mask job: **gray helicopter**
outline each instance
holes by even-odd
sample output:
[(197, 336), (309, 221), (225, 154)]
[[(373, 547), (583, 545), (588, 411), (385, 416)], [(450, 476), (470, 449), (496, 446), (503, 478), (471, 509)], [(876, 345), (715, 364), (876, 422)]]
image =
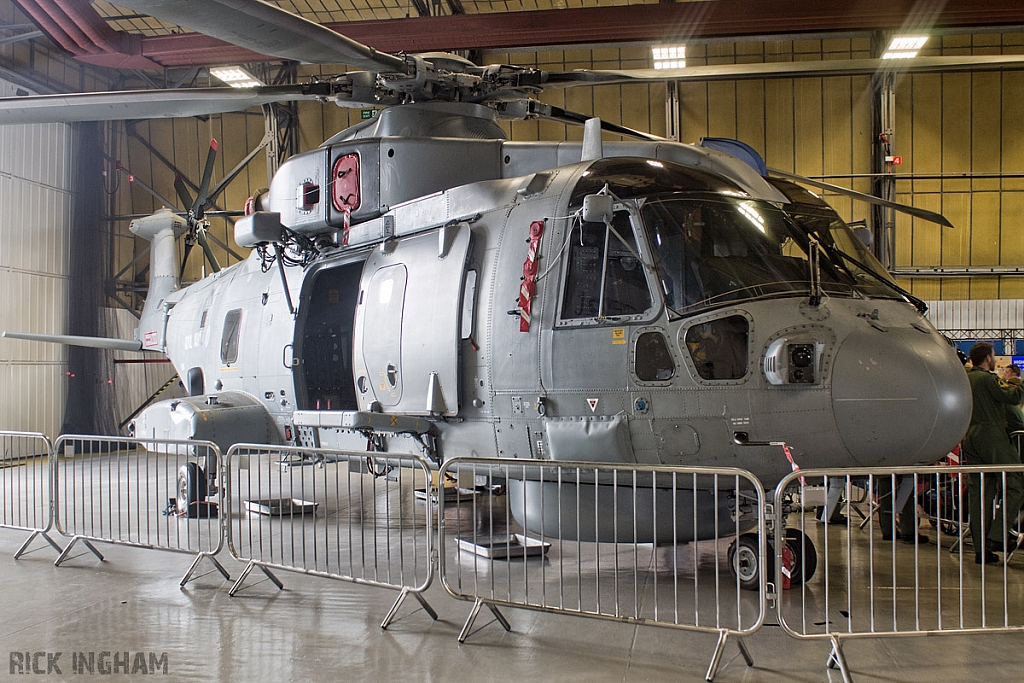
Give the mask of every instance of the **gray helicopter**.
[[(131, 232), (152, 242), (149, 292), (134, 341), (7, 333), (11, 337), (166, 354), (190, 396), (151, 404), (132, 423), (137, 437), (213, 440), (222, 448), (244, 442), (420, 454), (437, 464), (456, 456), (744, 468), (770, 486), (792, 470), (778, 443), (786, 443), (801, 467), (894, 466), (935, 461), (952, 449), (966, 430), (971, 407), (970, 388), (954, 349), (924, 318), (925, 305), (900, 287), (827, 203), (792, 180), (769, 174), (757, 153), (734, 140), (681, 144), (638, 133), (635, 142), (601, 142), (601, 129), (636, 134), (529, 99), (544, 88), (633, 79), (623, 71), (552, 73), (501, 65), (480, 67), (453, 55), (387, 56), (267, 4), (253, 0), (130, 0), (119, 4), (279, 57), (350, 65), (367, 70), (295, 86), (172, 92), (87, 94), (0, 100), (0, 122), (187, 115), (243, 108), (268, 101), (300, 98), (392, 106), (287, 161), (234, 227), (236, 243), (253, 250), (245, 261), (221, 270), (206, 243), (203, 209), (215, 147), (197, 197), (178, 185), (187, 216), (165, 209), (131, 223)], [(498, 117), (586, 121), (583, 142), (516, 142), (507, 140)], [(213, 272), (195, 284), (182, 286), (178, 242), (183, 236), (203, 247)], [(180, 473), (181, 490), (193, 498), (204, 496), (215, 473), (195, 464)], [(521, 508), (517, 516), (529, 530), (572, 538), (574, 522), (552, 529), (542, 511)], [(699, 502), (713, 526), (716, 498), (709, 491)], [(696, 540), (690, 524), (679, 524), (680, 541)], [(538, 482), (515, 482), (521, 501)], [(733, 503), (719, 502), (718, 517), (729, 520)], [(611, 539), (610, 522), (590, 541)], [(937, 214), (899, 207), (941, 223)]]

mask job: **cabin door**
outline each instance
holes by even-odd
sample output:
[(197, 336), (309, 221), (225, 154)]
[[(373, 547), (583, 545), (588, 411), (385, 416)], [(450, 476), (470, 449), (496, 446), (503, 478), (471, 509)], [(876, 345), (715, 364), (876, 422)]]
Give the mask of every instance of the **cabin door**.
[(359, 407), (364, 410), (372, 408), (375, 402), (383, 411), (418, 415), (456, 415), (459, 404), (459, 349), (463, 283), (470, 242), (470, 227), (461, 223), (387, 243), (375, 249), (365, 264), (361, 280), (354, 335), (356, 384)]

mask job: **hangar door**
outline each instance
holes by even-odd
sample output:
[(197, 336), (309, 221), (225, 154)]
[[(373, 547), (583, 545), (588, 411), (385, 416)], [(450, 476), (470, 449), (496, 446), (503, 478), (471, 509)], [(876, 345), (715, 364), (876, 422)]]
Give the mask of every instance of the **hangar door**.
[[(4, 295), (0, 312), (0, 330), (46, 333), (65, 333), (67, 329), (72, 211), (73, 163), (76, 142), (70, 125), (56, 124), (0, 125), (0, 291)], [(52, 436), (59, 433), (64, 420), (67, 360), (62, 346), (0, 338), (0, 382), (4, 397), (0, 399), (0, 424), (5, 429), (41, 431)], [(20, 88), (0, 79), (0, 96), (14, 97)]]
[(462, 292), (466, 260), (469, 252), (471, 231), (467, 224), (456, 224), (378, 247), (366, 261), (361, 279), (354, 334), (356, 383), (359, 405), (366, 410), (374, 400), (387, 412), (424, 415), (436, 412), (445, 415), (456, 415), (459, 403), (459, 352)]

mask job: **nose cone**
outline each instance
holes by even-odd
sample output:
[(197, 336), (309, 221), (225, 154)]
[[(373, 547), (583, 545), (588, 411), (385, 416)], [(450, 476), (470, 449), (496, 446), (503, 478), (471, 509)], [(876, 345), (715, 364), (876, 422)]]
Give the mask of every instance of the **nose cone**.
[(935, 334), (926, 335), (914, 329), (891, 329), (885, 332), (869, 329), (855, 332), (844, 341), (837, 353), (832, 376), (832, 399), (836, 423), (841, 439), (859, 464), (894, 466), (935, 461), (943, 456), (958, 443), (967, 429), (972, 409), (971, 393), (966, 374), (951, 347)]

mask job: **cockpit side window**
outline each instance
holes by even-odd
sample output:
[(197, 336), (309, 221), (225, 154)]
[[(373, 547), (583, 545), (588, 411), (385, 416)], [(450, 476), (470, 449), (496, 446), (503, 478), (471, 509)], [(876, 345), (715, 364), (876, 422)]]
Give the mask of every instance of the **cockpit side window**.
[(561, 313), (562, 319), (594, 318), (639, 315), (651, 308), (652, 298), (628, 211), (615, 212), (610, 228), (603, 223), (589, 222), (574, 228), (569, 238), (568, 264)]
[(739, 380), (747, 374), (749, 348), (749, 321), (738, 314), (691, 326), (685, 333), (685, 344), (700, 378), (704, 380)]
[(242, 309), (234, 309), (227, 312), (225, 319), (221, 342), (221, 361), (226, 364), (237, 362), (240, 330), (240, 324)]
[(637, 338), (635, 352), (634, 370), (637, 376), (641, 381), (652, 382), (657, 381), (661, 382), (671, 380), (675, 375), (676, 367), (669, 349), (668, 343), (661, 332), (644, 332)]

